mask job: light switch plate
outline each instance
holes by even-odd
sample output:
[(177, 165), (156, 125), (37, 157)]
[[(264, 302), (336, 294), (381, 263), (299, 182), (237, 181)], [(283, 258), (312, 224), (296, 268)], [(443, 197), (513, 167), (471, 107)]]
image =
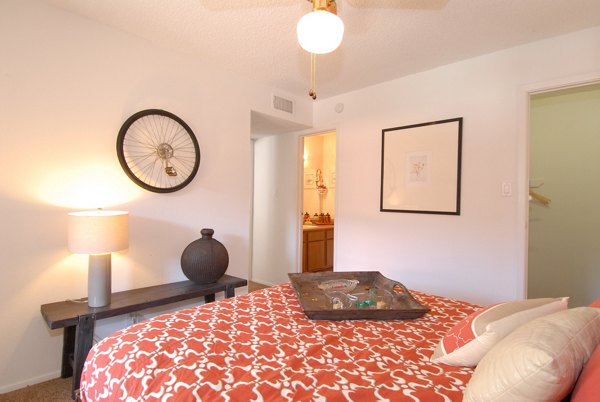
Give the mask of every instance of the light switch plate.
[(512, 183), (509, 181), (503, 181), (501, 185), (501, 195), (504, 197), (512, 197)]

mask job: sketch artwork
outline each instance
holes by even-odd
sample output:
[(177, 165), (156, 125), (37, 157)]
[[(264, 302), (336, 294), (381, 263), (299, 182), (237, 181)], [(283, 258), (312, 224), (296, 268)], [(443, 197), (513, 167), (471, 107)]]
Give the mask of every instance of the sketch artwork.
[(421, 184), (425, 184), (429, 183), (430, 175), (430, 159), (429, 154), (425, 153), (417, 152), (419, 153), (411, 153), (407, 154), (406, 161), (407, 165), (406, 168), (407, 178), (406, 182), (408, 185)]

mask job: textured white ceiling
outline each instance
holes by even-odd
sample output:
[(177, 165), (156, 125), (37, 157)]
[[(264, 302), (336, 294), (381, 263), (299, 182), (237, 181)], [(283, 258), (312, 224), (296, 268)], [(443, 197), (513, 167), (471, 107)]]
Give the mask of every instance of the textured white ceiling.
[[(346, 33), (341, 47), (334, 53), (317, 57), (317, 94), (321, 99), (438, 66), (552, 36), (600, 25), (600, 0), (338, 0), (338, 14), (345, 23)], [(310, 11), (312, 5), (306, 0), (42, 0), (48, 3), (131, 33), (160, 45), (188, 53), (208, 64), (276, 87), (299, 96), (307, 96), (309, 80), (309, 55), (298, 46), (295, 34), (296, 23), (302, 15)]]

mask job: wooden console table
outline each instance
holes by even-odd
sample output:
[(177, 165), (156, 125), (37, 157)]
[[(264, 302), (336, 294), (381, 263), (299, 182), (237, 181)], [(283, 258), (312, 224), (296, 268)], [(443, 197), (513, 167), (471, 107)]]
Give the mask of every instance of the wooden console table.
[(64, 328), (61, 374), (62, 379), (73, 375), (72, 391), (74, 400), (78, 391), (84, 362), (93, 344), (93, 334), (96, 320), (135, 312), (145, 309), (200, 297), (204, 297), (206, 303), (215, 301), (215, 293), (224, 292), (226, 299), (235, 296), (235, 288), (246, 286), (247, 280), (227, 275), (225, 275), (215, 283), (203, 285), (196, 284), (188, 280), (179, 282), (113, 293), (111, 297), (111, 304), (103, 307), (92, 308), (87, 305), (87, 299), (82, 299), (45, 304), (41, 305), (41, 312), (47, 324), (50, 329)]

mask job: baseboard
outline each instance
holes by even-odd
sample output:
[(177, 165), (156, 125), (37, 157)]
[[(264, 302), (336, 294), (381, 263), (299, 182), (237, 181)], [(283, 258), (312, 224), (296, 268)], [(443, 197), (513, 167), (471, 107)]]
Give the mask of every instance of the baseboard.
[(15, 383), (2, 386), (0, 386), (0, 395), (5, 393), (14, 391), (18, 389), (23, 388), (27, 386), (36, 384), (54, 379), (59, 378), (61, 374), (60, 370), (52, 372)]

